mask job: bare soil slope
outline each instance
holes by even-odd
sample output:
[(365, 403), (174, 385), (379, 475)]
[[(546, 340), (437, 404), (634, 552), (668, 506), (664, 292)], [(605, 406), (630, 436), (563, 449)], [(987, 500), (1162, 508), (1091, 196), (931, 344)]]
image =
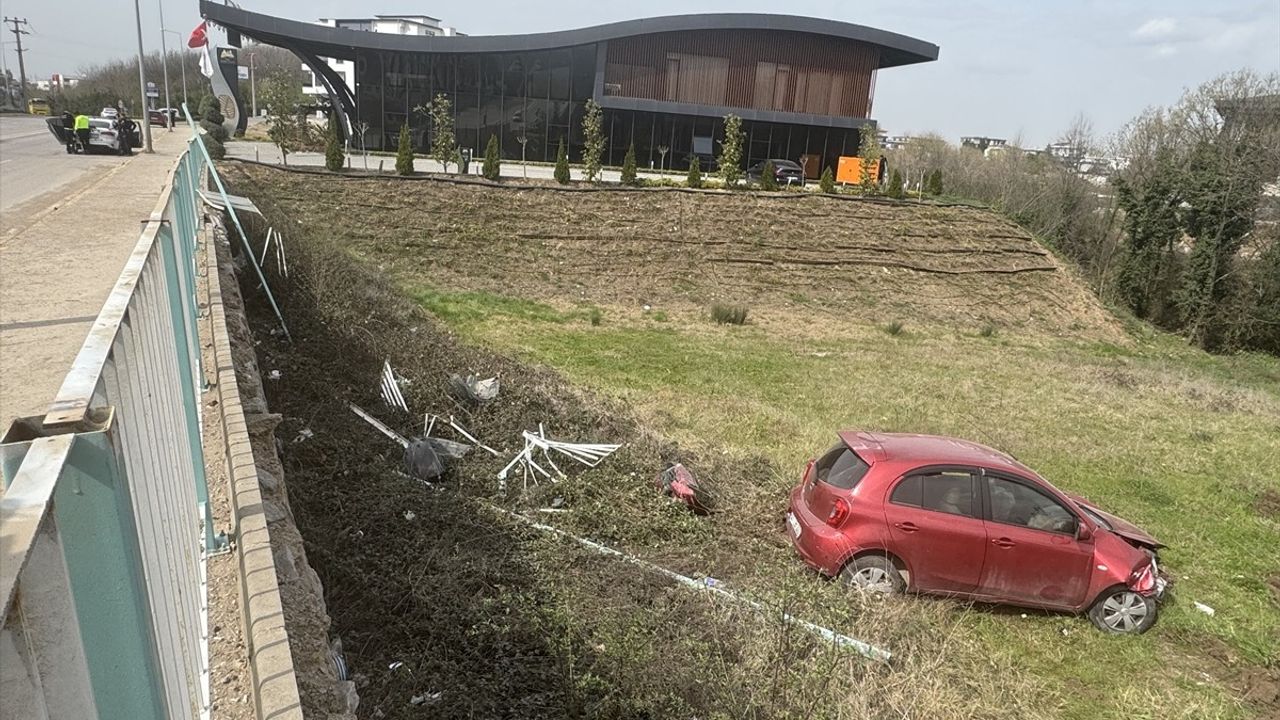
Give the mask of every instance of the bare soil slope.
[(344, 178), (241, 164), (227, 170), (236, 184), (253, 197), (270, 197), (278, 211), (332, 230), (333, 236), (400, 279), (423, 280), (450, 290), (480, 290), (544, 301), (680, 308), (727, 302), (775, 307), (800, 306), (875, 323), (894, 321), (973, 328), (988, 324), (1021, 331), (1117, 338), (1122, 333), (1091, 292), (1025, 231), (991, 211), (968, 207), (875, 201), (811, 194), (674, 190), (607, 190), (498, 186), (434, 179)]

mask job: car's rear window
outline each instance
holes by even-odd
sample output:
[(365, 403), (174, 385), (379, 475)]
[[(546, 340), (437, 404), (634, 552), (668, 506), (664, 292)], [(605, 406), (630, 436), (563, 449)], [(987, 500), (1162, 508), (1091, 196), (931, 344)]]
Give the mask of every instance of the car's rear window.
[(869, 470), (869, 465), (845, 445), (841, 444), (833, 448), (823, 455), (816, 463), (815, 469), (818, 480), (832, 486), (843, 489), (853, 489)]

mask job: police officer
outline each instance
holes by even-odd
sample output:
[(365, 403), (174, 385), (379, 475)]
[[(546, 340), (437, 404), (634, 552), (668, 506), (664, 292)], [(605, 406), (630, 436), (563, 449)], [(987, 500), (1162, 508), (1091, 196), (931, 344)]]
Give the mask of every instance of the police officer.
[(131, 155), (133, 133), (136, 131), (136, 123), (123, 112), (120, 115), (118, 131), (119, 133), (119, 140), (120, 154), (125, 155)]
[(90, 119), (87, 115), (81, 114), (76, 116), (74, 124), (76, 137), (81, 147), (82, 152), (88, 154), (91, 134), (90, 127)]
[(76, 143), (74, 129), (75, 121), (75, 117), (70, 111), (64, 110), (61, 116), (61, 125), (67, 153), (72, 154), (76, 152)]

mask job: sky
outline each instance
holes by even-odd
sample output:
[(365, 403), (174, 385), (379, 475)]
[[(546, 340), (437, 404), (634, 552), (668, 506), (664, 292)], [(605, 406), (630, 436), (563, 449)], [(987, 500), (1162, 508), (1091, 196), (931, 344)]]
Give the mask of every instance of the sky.
[[(900, 0), (874, 3), (843, 0), (650, 0), (644, 3), (611, 3), (598, 0), (490, 0), (472, 5), (411, 0), (237, 0), (244, 9), (299, 20), (398, 13), (431, 15), (469, 35), (522, 33), (566, 29), (646, 16), (710, 12), (784, 12), (867, 25), (927, 40), (941, 47), (937, 62), (889, 69), (879, 72), (872, 115), (890, 135), (937, 132), (954, 141), (969, 134), (1020, 140), (1023, 147), (1040, 147), (1054, 140), (1082, 113), (1102, 136), (1115, 131), (1147, 106), (1174, 104), (1184, 90), (1225, 72), (1247, 67), (1262, 72), (1280, 72), (1280, 0), (1004, 0)], [(122, 0), (55, 2), (48, 0), (2, 0), (3, 15), (28, 18), (32, 34), (24, 36), (29, 80), (54, 73), (73, 74), (96, 63), (136, 53), (137, 39), (132, 5)], [(166, 26), (183, 34), (167, 36), (171, 49), (199, 22), (196, 0), (141, 0), (144, 48), (159, 50), (161, 2)], [(17, 76), (17, 58), (11, 32), (3, 33), (4, 63)]]

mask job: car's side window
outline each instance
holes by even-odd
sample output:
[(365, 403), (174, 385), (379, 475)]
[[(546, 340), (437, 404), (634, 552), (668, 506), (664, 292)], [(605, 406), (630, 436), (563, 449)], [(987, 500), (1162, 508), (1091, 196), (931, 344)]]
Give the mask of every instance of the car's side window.
[(971, 473), (962, 471), (942, 471), (912, 474), (902, 479), (895, 487), (890, 496), (890, 502), (941, 512), (972, 517), (976, 516)]
[(1078, 519), (1058, 501), (1042, 491), (1025, 484), (999, 477), (987, 476), (991, 508), (991, 519), (996, 522), (1027, 527), (1035, 529), (1075, 535)]

